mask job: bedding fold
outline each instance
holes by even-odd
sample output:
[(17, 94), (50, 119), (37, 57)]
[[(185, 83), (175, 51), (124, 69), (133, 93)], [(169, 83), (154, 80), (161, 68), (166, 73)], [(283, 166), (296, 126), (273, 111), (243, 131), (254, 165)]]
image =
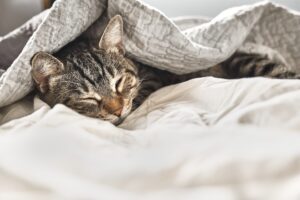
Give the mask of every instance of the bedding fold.
[(32, 81), (30, 75), (30, 58), (38, 51), (55, 52), (77, 37), (94, 37), (102, 32), (108, 18), (120, 13), (124, 20), (125, 46), (130, 57), (146, 64), (180, 74), (207, 68), (225, 59), (238, 49), (247, 52), (255, 52), (267, 55), (282, 62), (299, 71), (300, 25), (299, 13), (270, 2), (265, 2), (229, 9), (211, 20), (204, 17), (170, 19), (158, 10), (140, 1), (134, 0), (87, 0), (83, 1), (57, 0), (51, 9), (33, 18), (24, 25), (0, 39), (0, 68), (5, 71), (0, 78), (0, 199), (30, 200), (71, 199), (146, 199), (153, 200), (206, 199), (231, 200), (249, 199), (268, 200), (298, 200), (300, 196), (300, 134), (300, 84), (299, 80), (282, 80), (263, 78), (251, 78), (228, 80), (209, 77), (199, 78), (160, 89), (154, 93), (118, 127), (102, 120), (86, 117), (60, 104), (51, 109), (32, 92)]

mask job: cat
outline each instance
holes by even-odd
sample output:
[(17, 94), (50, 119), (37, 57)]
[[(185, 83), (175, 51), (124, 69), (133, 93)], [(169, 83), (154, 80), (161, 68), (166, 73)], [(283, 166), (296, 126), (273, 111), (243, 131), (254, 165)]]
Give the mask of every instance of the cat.
[(273, 61), (262, 55), (237, 52), (227, 60), (211, 68), (193, 73), (182, 75), (176, 75), (167, 71), (160, 70), (134, 61), (127, 57), (123, 44), (123, 21), (121, 16), (117, 15), (110, 20), (103, 33), (97, 46), (91, 45), (88, 41), (80, 40), (75, 40), (53, 55), (45, 52), (39, 52), (34, 55), (31, 61), (32, 68), (31, 73), (33, 79), (39, 95), (41, 99), (51, 106), (58, 104), (63, 104), (84, 115), (105, 120), (117, 125), (142, 103), (151, 93), (165, 86), (182, 82), (193, 78), (209, 76), (232, 79), (246, 77), (262, 76), (273, 78), (297, 78), (296, 72), (291, 71), (284, 65)]

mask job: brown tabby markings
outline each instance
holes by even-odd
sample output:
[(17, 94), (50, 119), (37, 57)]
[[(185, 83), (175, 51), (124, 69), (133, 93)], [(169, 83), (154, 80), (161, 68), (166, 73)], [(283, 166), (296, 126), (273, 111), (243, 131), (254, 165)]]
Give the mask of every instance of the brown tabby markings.
[(99, 42), (99, 46), (95, 48), (85, 41), (75, 41), (65, 47), (53, 56), (44, 52), (40, 52), (35, 55), (32, 60), (32, 76), (34, 80), (40, 96), (45, 102), (52, 106), (56, 104), (61, 103), (87, 116), (94, 117), (109, 121), (116, 124), (120, 123), (129, 113), (135, 109), (152, 93), (161, 87), (182, 82), (194, 78), (206, 76), (212, 76), (224, 78), (237, 78), (259, 76), (282, 78), (297, 78), (296, 74), (292, 72), (285, 66), (281, 64), (273, 62), (266, 57), (254, 54), (249, 54), (238, 52), (222, 63), (208, 69), (184, 75), (176, 75), (169, 72), (147, 66), (134, 62), (125, 56), (125, 51), (122, 38), (123, 32), (123, 22), (121, 16), (116, 16), (111, 19), (104, 32)]

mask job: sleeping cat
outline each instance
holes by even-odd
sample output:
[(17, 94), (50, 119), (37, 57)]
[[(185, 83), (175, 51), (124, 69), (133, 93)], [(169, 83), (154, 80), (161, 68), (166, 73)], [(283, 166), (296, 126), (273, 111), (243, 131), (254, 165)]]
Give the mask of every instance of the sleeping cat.
[(117, 15), (110, 20), (96, 48), (85, 41), (74, 41), (55, 54), (51, 55), (45, 52), (40, 52), (34, 55), (32, 59), (32, 76), (41, 99), (51, 106), (61, 103), (84, 115), (110, 121), (111, 123), (118, 124), (131, 112), (135, 109), (152, 93), (160, 88), (165, 86), (182, 82), (196, 77), (211, 76), (225, 78), (236, 78), (260, 76), (278, 78), (296, 78), (296, 74), (283, 65), (278, 63), (273, 62), (266, 57), (254, 54), (247, 54), (238, 52), (224, 62), (208, 69), (197, 72), (184, 75), (176, 75), (169, 72), (143, 65), (132, 61), (126, 55), (122, 40), (123, 28), (123, 22), (121, 16)]

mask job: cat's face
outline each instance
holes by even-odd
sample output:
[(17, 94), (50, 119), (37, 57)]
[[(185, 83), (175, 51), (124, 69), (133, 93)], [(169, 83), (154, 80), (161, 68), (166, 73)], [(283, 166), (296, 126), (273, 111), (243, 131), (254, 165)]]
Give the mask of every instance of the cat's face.
[(99, 48), (81, 48), (80, 46), (67, 51), (66, 55), (60, 60), (51, 55), (44, 52), (37, 53), (32, 60), (32, 76), (40, 93), (41, 98), (47, 103), (52, 106), (59, 103), (62, 103), (78, 112), (87, 116), (94, 117), (109, 121), (116, 124), (129, 114), (132, 108), (132, 104), (134, 99), (137, 95), (139, 87), (139, 82), (136, 65), (124, 56), (124, 50), (122, 42), (123, 26), (121, 16), (115, 16), (108, 24), (99, 42)]

